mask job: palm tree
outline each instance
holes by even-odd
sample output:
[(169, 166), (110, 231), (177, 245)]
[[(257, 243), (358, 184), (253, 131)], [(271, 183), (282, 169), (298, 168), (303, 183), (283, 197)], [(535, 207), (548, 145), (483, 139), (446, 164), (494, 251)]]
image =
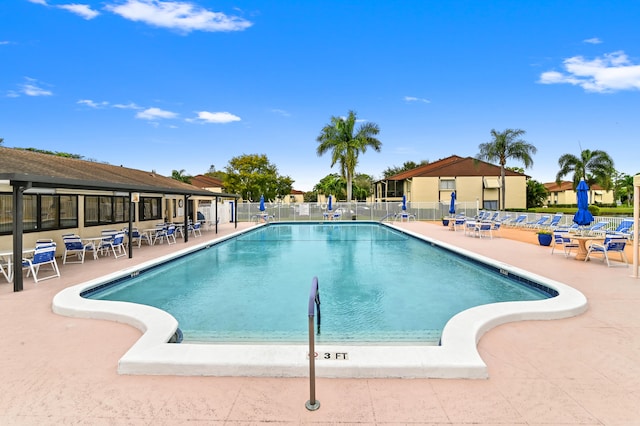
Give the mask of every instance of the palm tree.
[(599, 184), (606, 190), (612, 189), (612, 175), (615, 171), (613, 161), (607, 153), (601, 150), (597, 150), (591, 151), (587, 149), (581, 151), (579, 158), (571, 154), (564, 154), (559, 158), (558, 163), (560, 169), (556, 176), (556, 182), (559, 184), (564, 176), (573, 172), (573, 189), (576, 189), (581, 179), (584, 178), (586, 182), (590, 187), (594, 184)]
[(172, 170), (172, 179), (187, 183), (191, 183), (192, 176), (188, 175), (185, 174), (185, 169), (180, 169), (182, 170)]
[(317, 148), (317, 155), (321, 156), (331, 150), (331, 168), (338, 162), (341, 168), (341, 175), (347, 180), (347, 201), (351, 201), (352, 197), (352, 191), (353, 179), (360, 152), (364, 154), (369, 146), (377, 152), (379, 152), (382, 144), (375, 136), (379, 133), (379, 128), (377, 124), (373, 123), (364, 123), (355, 130), (356, 114), (354, 111), (349, 111), (347, 118), (331, 116), (331, 124), (325, 125), (320, 134), (316, 139), (319, 144)]
[(506, 129), (501, 133), (492, 128), (491, 133), (493, 140), (479, 145), (479, 154), (477, 154), (476, 159), (491, 162), (498, 162), (501, 169), (501, 202), (502, 208), (506, 208), (505, 201), (505, 194), (506, 190), (505, 185), (505, 167), (508, 159), (514, 159), (522, 161), (526, 169), (533, 165), (533, 161), (531, 156), (537, 152), (537, 147), (520, 138), (527, 132), (520, 129)]

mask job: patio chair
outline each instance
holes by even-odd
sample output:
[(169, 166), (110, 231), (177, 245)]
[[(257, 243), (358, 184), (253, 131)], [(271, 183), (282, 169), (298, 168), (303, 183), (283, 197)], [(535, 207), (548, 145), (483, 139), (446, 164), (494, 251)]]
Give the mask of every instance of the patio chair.
[[(27, 276), (32, 275), (35, 283), (47, 279), (60, 277), (60, 273), (55, 259), (56, 245), (47, 245), (49, 246), (36, 248), (32, 258), (22, 258), (22, 269), (28, 271)], [(40, 268), (45, 265), (51, 265), (53, 273), (50, 275), (43, 277), (38, 277), (40, 270)]]
[(453, 220), (453, 228), (455, 232), (459, 229), (465, 230), (464, 229), (466, 220), (467, 220), (465, 216), (456, 216)]
[[(94, 244), (90, 242), (91, 243), (83, 243), (80, 236), (72, 234), (73, 235), (65, 235), (63, 238), (63, 242), (65, 246), (65, 249), (63, 257), (63, 264), (70, 263), (83, 263), (86, 255), (87, 250), (94, 251)], [(69, 256), (74, 256), (79, 260), (73, 261), (68, 261)]]
[(565, 257), (569, 257), (572, 249), (579, 248), (579, 243), (572, 241), (568, 231), (564, 230), (553, 230), (553, 240), (551, 254), (553, 254), (556, 248), (562, 247)]
[(127, 255), (126, 249), (124, 245), (124, 233), (121, 232), (114, 235), (112, 239), (103, 239), (100, 244), (99, 249), (103, 255), (109, 255), (112, 251), (115, 259)]
[(193, 224), (189, 224), (187, 230), (188, 233), (193, 235), (194, 238), (202, 235), (201, 232), (201, 224), (198, 222)]
[(171, 225), (169, 226), (168, 226), (164, 235), (164, 237), (169, 245), (172, 244), (176, 244), (176, 236), (175, 238), (176, 229), (175, 225)]
[(492, 231), (493, 225), (493, 223), (489, 221), (483, 221), (478, 224), (477, 223), (476, 229), (475, 231), (479, 238), (483, 238), (483, 234), (486, 238), (488, 236), (491, 240), (493, 237)]
[(132, 245), (137, 242), (138, 249), (140, 248), (143, 240), (149, 245), (152, 245), (152, 241), (150, 239), (148, 234), (144, 233), (140, 233), (138, 228), (134, 227), (132, 230), (131, 236), (129, 236), (128, 228), (124, 228), (123, 231), (128, 238), (128, 244)]
[[(628, 240), (622, 237), (606, 237), (603, 243), (604, 244), (592, 243), (589, 248), (586, 256), (585, 261), (589, 260), (593, 254), (598, 254), (603, 256), (603, 263), (606, 259), (607, 267), (616, 266), (621, 266), (628, 267), (628, 261), (625, 252), (625, 247)], [(624, 262), (624, 265), (611, 264), (609, 256), (609, 253), (619, 253), (620, 257), (620, 262)]]

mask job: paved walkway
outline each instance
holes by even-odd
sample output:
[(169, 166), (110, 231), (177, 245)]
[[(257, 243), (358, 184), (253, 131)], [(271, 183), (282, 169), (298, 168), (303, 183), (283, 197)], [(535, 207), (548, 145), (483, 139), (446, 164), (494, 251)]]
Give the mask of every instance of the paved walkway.
[[(630, 277), (631, 268), (608, 268), (598, 261), (585, 263), (550, 254), (550, 248), (515, 240), (518, 231), (508, 231), (493, 240), (472, 238), (431, 223), (411, 222), (401, 226), (561, 281), (581, 290), (589, 300), (589, 311), (577, 317), (553, 321), (529, 321), (503, 325), (486, 333), (477, 346), (489, 369), (489, 380), (387, 379), (318, 379), (316, 393), (322, 407), (313, 413), (304, 408), (309, 396), (309, 379), (136, 376), (122, 376), (115, 373), (118, 360), (141, 334), (130, 326), (105, 321), (76, 319), (52, 314), (51, 299), (61, 289), (115, 269), (143, 261), (175, 249), (165, 245), (135, 249), (133, 258), (88, 260), (85, 265), (63, 265), (61, 278), (42, 282), (37, 286), (25, 278), (25, 291), (13, 294), (11, 284), (0, 283), (0, 318), (3, 328), (0, 350), (0, 425), (57, 425), (64, 424), (108, 425), (301, 424), (555, 425), (640, 425), (640, 280)], [(224, 225), (220, 233), (233, 232), (232, 226)], [(205, 232), (203, 238), (215, 238), (213, 232)], [(195, 238), (186, 245), (203, 241)], [(526, 241), (531, 234), (520, 234)]]

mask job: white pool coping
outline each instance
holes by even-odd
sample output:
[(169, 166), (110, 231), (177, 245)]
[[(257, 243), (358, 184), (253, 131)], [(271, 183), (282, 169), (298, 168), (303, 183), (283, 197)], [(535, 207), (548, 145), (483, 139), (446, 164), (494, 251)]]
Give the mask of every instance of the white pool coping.
[[(358, 378), (488, 378), (488, 370), (477, 349), (477, 343), (485, 332), (499, 325), (515, 321), (560, 319), (579, 315), (587, 309), (587, 299), (581, 292), (564, 284), (513, 266), (392, 225), (386, 225), (409, 235), (500, 269), (502, 273), (517, 275), (558, 291), (558, 296), (546, 300), (518, 302), (505, 302), (474, 307), (457, 314), (447, 322), (443, 331), (440, 346), (374, 345), (316, 345), (315, 350), (319, 355), (315, 364), (316, 377)], [(101, 284), (129, 276), (172, 259), (210, 246), (248, 231), (242, 230), (126, 269), (70, 287), (58, 293), (53, 300), (53, 311), (58, 314), (73, 317), (109, 320), (128, 324), (140, 330), (143, 334), (118, 362), (119, 374), (205, 376), (295, 377), (309, 377), (308, 344), (220, 344), (166, 343), (178, 329), (178, 321), (166, 312), (156, 308), (132, 303), (85, 299), (79, 294)], [(331, 359), (323, 359), (328, 353)]]

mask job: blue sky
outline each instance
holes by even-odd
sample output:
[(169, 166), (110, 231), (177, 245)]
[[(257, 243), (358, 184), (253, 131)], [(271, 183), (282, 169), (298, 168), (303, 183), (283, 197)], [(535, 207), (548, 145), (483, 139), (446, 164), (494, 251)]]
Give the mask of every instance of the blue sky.
[[(30, 147), (81, 154), (86, 158), (170, 175), (175, 168), (193, 175), (206, 172), (211, 165), (222, 170), (233, 156), (265, 153), (280, 173), (295, 179), (294, 188), (308, 191), (324, 176), (340, 169), (330, 167), (330, 156), (316, 156), (316, 137), (332, 116), (344, 116), (353, 109), (359, 118), (379, 124), (382, 150), (361, 155), (357, 171), (380, 178), (384, 169), (410, 161), (434, 161), (451, 155), (476, 156), (479, 144), (490, 140), (490, 129), (520, 128), (526, 131), (525, 139), (538, 148), (533, 167), (525, 172), (540, 182), (554, 181), (561, 154), (579, 155), (581, 149), (603, 149), (611, 155), (618, 171), (629, 174), (639, 173), (640, 97), (640, 1), (538, 1), (534, 3), (517, 1), (222, 1), (200, 0), (170, 1), (148, 0), (4, 0), (0, 6), (0, 109), (0, 135), (7, 147)], [(514, 160), (508, 166), (523, 166)]]

